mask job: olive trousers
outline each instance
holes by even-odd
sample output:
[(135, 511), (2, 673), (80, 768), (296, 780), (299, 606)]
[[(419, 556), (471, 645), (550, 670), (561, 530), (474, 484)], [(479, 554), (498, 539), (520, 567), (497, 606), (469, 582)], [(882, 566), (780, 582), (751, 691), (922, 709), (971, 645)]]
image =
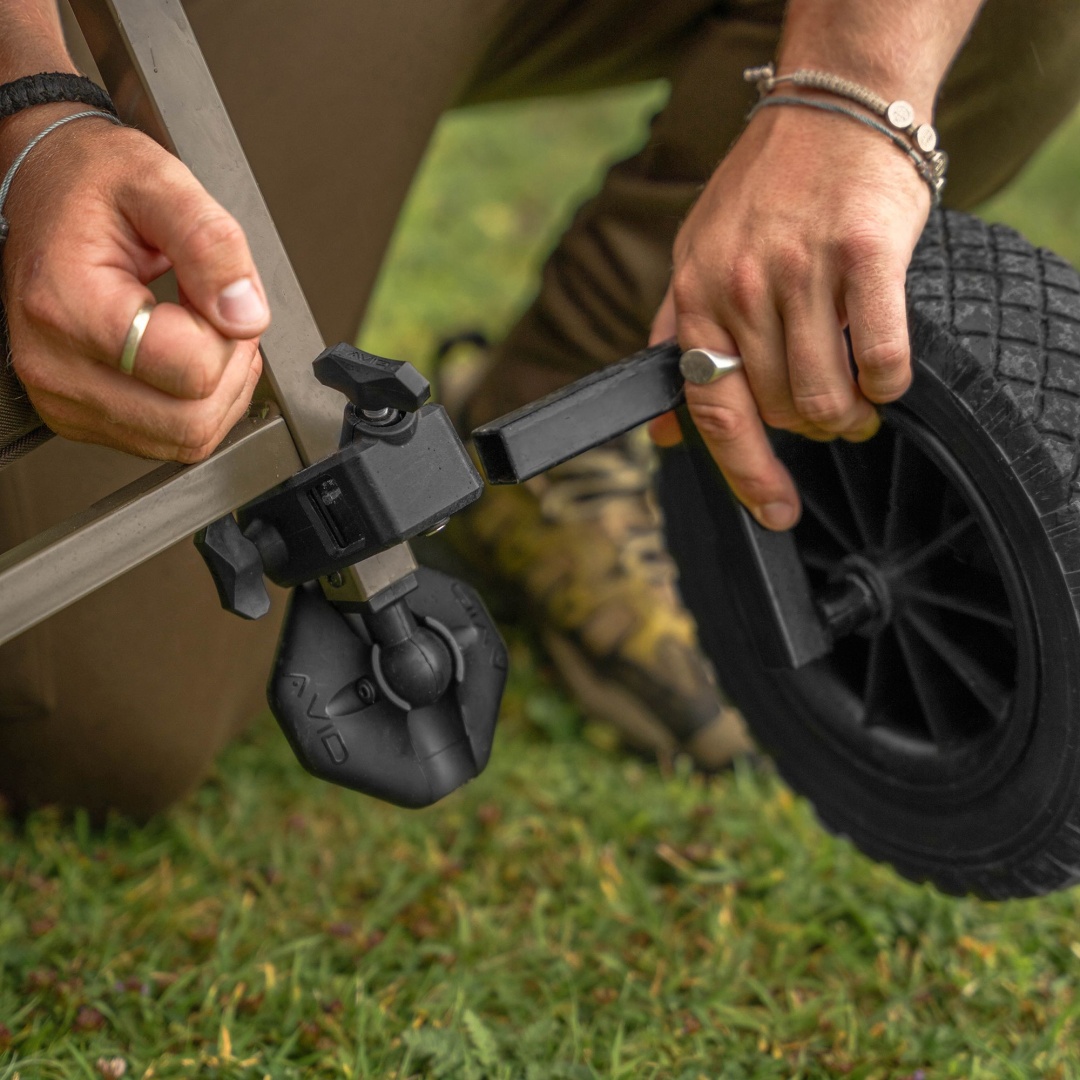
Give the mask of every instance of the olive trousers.
[[(440, 114), (455, 105), (579, 91), (652, 78), (667, 78), (672, 91), (639, 153), (612, 168), (597, 195), (582, 206), (544, 268), (537, 299), (505, 341), (483, 394), (492, 411), (513, 407), (641, 347), (667, 283), (673, 237), (702, 184), (738, 134), (753, 97), (740, 72), (775, 56), (785, 6), (777, 0), (326, 0), (314, 6), (283, 0), (187, 0), (185, 6), (325, 337), (352, 340), (361, 319), (404, 198)], [(258, 712), (282, 609), (281, 596), (266, 619), (250, 625), (220, 611), (209, 577), (190, 543), (180, 544), (0, 648), (0, 791), (17, 806), (48, 802), (147, 817), (177, 798), (204, 776), (218, 751)], [(990, 0), (948, 78), (940, 100), (938, 129), (951, 161), (947, 200), (958, 207), (976, 204), (1006, 183), (1080, 99), (1080, 15), (1073, 0)], [(117, 453), (56, 439), (0, 474), (0, 549), (6, 549), (146, 471), (147, 463)], [(88, 67), (77, 29), (71, 30), (72, 53)]]

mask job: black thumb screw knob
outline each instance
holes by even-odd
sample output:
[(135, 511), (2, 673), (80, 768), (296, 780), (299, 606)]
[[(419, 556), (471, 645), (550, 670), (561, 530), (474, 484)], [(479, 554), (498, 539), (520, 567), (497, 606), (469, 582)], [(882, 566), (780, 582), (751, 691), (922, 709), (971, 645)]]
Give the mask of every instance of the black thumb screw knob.
[(380, 357), (344, 343), (339, 343), (323, 352), (313, 363), (314, 374), (321, 383), (342, 393), (358, 411), (376, 412), (385, 409), (416, 412), (430, 397), (430, 385), (427, 379), (409, 363)]

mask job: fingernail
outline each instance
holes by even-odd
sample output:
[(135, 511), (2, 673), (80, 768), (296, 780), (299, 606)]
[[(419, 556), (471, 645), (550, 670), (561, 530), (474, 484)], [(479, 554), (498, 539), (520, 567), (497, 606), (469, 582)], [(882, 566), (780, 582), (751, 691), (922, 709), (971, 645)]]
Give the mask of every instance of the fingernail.
[(224, 320), (242, 326), (247, 326), (263, 321), (268, 313), (263, 300), (250, 277), (244, 277), (227, 286), (221, 291), (218, 302), (218, 310)]
[(785, 502), (772, 502), (762, 506), (758, 513), (759, 521), (769, 529), (778, 530), (785, 530), (794, 525), (797, 519), (797, 510), (793, 504)]

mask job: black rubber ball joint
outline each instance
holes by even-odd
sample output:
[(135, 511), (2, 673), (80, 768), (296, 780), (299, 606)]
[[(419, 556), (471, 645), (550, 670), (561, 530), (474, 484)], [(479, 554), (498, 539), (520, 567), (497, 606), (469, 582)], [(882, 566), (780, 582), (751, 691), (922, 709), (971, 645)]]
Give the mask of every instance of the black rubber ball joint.
[(424, 627), (418, 627), (412, 638), (386, 649), (380, 648), (375, 665), (375, 676), (385, 694), (393, 700), (397, 698), (415, 708), (431, 704), (438, 700), (448, 688), (453, 674), (453, 664), (447, 647), (438, 635)]
[(375, 644), (372, 657), (375, 679), (383, 693), (399, 707), (410, 709), (432, 704), (440, 699), (448, 688), (455, 674), (456, 664), (448, 644), (438, 632), (426, 626), (419, 625), (403, 599), (375, 612), (367, 612), (364, 618)]

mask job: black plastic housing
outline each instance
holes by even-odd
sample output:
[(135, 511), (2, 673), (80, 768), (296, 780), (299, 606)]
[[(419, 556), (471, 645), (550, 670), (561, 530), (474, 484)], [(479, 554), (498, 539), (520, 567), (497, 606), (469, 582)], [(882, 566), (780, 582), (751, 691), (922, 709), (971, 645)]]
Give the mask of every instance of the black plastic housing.
[(327, 574), (434, 528), (448, 517), (479, 498), (484, 484), (441, 405), (426, 405), (414, 413), (405, 413), (395, 425), (376, 429), (367, 425), (350, 410), (345, 425), (353, 427), (353, 441), (336, 454), (303, 470), (272, 491), (241, 508), (236, 515), (245, 536), (257, 545), (268, 576), (280, 586), (294, 586)]
[(210, 570), (223, 609), (250, 620), (261, 618), (270, 610), (271, 602), (264, 580), (263, 564), (257, 547), (243, 535), (234, 517), (227, 515), (199, 530), (194, 539), (195, 545)]

